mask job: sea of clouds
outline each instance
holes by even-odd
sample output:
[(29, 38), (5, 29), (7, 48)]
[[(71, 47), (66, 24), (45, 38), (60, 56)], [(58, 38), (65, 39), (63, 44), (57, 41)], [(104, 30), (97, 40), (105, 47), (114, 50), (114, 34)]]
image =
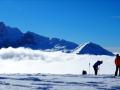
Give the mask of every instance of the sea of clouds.
[(89, 73), (87, 74), (92, 74), (94, 73), (92, 65), (98, 60), (102, 60), (103, 62), (103, 63), (100, 67), (99, 74), (114, 74), (115, 68), (114, 61), (115, 57), (107, 56), (101, 55), (103, 56), (87, 55), (79, 55), (71, 53), (69, 54), (58, 51), (54, 52), (49, 52), (38, 50), (34, 50), (27, 48), (13, 48), (9, 47), (11, 48), (4, 48), (0, 49), (0, 73), (34, 73), (57, 74), (81, 74), (83, 70), (85, 70)]

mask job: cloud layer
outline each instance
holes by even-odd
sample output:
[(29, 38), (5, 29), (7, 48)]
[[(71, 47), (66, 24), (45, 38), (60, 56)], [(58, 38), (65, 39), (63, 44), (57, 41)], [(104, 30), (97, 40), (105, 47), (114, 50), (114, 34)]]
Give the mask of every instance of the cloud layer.
[[(92, 67), (94, 63), (98, 60), (103, 60), (103, 65), (101, 65), (100, 72), (98, 73), (103, 74), (113, 74), (115, 69), (114, 61), (114, 57), (106, 56), (98, 56), (88, 55), (84, 55), (68, 54), (60, 52), (48, 52), (37, 50), (33, 50), (26, 48), (15, 48), (17, 49), (12, 48), (8, 48), (6, 49), (4, 48), (0, 50), (0, 73), (42, 73), (59, 74), (81, 74), (82, 72), (82, 70), (86, 70), (88, 73), (93, 74), (93, 69)], [(89, 69), (89, 65), (90, 63), (90, 67)]]

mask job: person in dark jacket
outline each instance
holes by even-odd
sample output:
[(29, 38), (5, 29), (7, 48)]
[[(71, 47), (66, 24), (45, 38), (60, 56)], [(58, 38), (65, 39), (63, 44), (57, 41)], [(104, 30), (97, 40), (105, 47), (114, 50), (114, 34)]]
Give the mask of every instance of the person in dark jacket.
[(120, 58), (119, 54), (117, 54), (115, 59), (115, 63), (116, 67), (115, 76), (117, 76), (118, 72), (119, 69), (119, 77), (120, 75)]
[(102, 61), (97, 61), (93, 66), (95, 74), (96, 76), (98, 74), (99, 66), (100, 65), (104, 62)]

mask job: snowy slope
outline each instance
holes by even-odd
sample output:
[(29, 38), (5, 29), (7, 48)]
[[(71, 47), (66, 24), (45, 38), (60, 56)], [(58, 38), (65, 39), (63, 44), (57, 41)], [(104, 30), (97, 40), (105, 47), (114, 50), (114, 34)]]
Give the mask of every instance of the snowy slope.
[(101, 46), (91, 42), (87, 42), (89, 43), (86, 43), (76, 48), (73, 52), (73, 53), (82, 54), (86, 54), (99, 55), (107, 55), (111, 56), (115, 55), (111, 52), (101, 47)]
[(74, 52), (72, 53), (76, 53), (76, 54), (80, 52), (86, 45), (90, 43), (91, 42), (87, 42), (85, 43), (80, 45), (72, 51)]

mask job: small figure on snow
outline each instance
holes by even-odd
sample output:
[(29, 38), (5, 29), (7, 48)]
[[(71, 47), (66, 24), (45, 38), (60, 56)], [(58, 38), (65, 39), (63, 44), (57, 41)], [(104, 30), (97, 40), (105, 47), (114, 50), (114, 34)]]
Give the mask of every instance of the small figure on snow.
[(115, 63), (116, 67), (115, 76), (117, 76), (118, 72), (119, 69), (119, 77), (120, 75), (120, 58), (119, 54), (117, 54), (115, 59)]
[(83, 70), (82, 73), (82, 75), (87, 75), (87, 71)]
[(104, 62), (102, 61), (97, 61), (93, 66), (95, 74), (96, 76), (98, 74), (99, 66), (100, 65)]

